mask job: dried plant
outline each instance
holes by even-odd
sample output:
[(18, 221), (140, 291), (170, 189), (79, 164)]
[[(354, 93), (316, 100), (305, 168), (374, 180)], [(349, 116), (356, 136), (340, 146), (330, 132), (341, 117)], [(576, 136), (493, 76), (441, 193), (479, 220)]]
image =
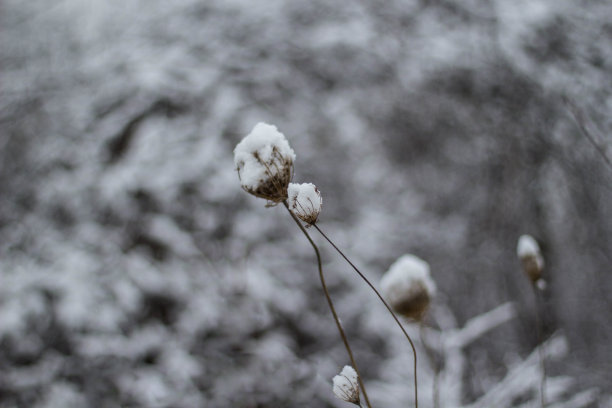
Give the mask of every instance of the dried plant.
[(542, 408), (546, 406), (545, 388), (546, 378), (546, 368), (545, 353), (543, 348), (542, 321), (541, 315), (542, 313), (542, 305), (540, 293), (546, 286), (542, 276), (544, 265), (544, 259), (537, 241), (531, 235), (523, 235), (518, 239), (517, 250), (517, 254), (522, 265), (523, 272), (531, 281), (536, 306), (535, 309), (537, 341), (539, 346), (539, 358), (541, 370), (540, 391), (540, 403)]
[[(356, 361), (326, 285), (319, 249), (301, 223), (300, 219), (309, 224), (316, 222), (321, 206), (322, 200), (319, 192), (313, 184), (293, 184), (289, 189), (293, 171), (293, 163), (295, 155), (284, 135), (274, 126), (259, 122), (254, 128), (236, 147), (234, 151), (234, 160), (243, 189), (254, 196), (268, 200), (268, 206), (273, 206), (282, 202), (313, 248), (316, 255), (320, 282), (329, 307), (351, 362), (357, 374), (357, 378), (367, 406), (371, 408), (367, 392), (360, 375)], [(290, 198), (291, 205), (287, 202)]]
[(345, 366), (339, 375), (334, 376), (332, 380), (333, 386), (333, 392), (339, 399), (361, 407), (360, 398), (360, 394), (359, 377), (356, 371), (351, 366)]
[(428, 343), (424, 334), (425, 328), (424, 318), (436, 291), (436, 286), (431, 276), (429, 264), (425, 261), (411, 254), (405, 254), (395, 261), (384, 275), (381, 281), (381, 291), (395, 312), (409, 320), (418, 323), (420, 339), (434, 373), (432, 389), (432, 394), (435, 408), (439, 407), (439, 394), (438, 383), (439, 369), (434, 352)]
[(407, 318), (418, 322), (422, 320), (436, 291), (436, 287), (434, 282), (431, 278), (429, 265), (424, 261), (413, 255), (408, 254), (399, 258), (384, 275), (381, 281), (381, 289), (383, 294), (395, 312)]
[(241, 183), (243, 189), (254, 196), (268, 200), (270, 205), (275, 205), (287, 200), (287, 188), (293, 176), (293, 162), (296, 156), (285, 137), (275, 126), (259, 122), (253, 129), (236, 147), (234, 151), (234, 160)]

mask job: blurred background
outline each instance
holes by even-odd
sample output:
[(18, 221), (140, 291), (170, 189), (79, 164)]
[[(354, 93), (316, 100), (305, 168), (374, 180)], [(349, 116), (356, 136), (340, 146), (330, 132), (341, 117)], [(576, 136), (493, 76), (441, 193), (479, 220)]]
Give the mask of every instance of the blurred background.
[[(261, 120), (279, 126), (297, 154), (294, 181), (316, 183), (324, 198), (319, 224), (374, 282), (405, 252), (429, 261), (439, 292), (427, 324), (437, 329), (436, 309), (450, 311), (459, 325), (507, 301), (515, 302), (518, 316), (467, 347), (461, 399), (467, 405), (481, 396), (536, 347), (534, 296), (515, 256), (518, 236), (531, 233), (543, 247), (548, 286), (543, 295), (544, 332), (566, 336), (570, 353), (549, 366), (550, 374), (573, 378), (569, 394), (593, 387), (601, 392), (590, 407), (610, 406), (612, 351), (612, 3), (606, 0), (375, 0), (344, 3), (338, 1), (154, 0), (3, 0), (0, 13), (0, 407), (343, 407), (331, 392), (331, 377), (349, 362), (320, 289), (313, 250), (281, 206), (272, 208), (241, 190), (233, 162), (232, 148)], [(318, 235), (312, 234), (320, 244), (330, 288), (374, 401), (397, 401), (383, 406), (404, 406), (411, 401), (411, 356), (399, 331), (375, 297)], [(399, 358), (397, 343), (405, 353), (403, 370), (389, 375), (388, 366)], [(423, 407), (431, 406), (423, 389)]]

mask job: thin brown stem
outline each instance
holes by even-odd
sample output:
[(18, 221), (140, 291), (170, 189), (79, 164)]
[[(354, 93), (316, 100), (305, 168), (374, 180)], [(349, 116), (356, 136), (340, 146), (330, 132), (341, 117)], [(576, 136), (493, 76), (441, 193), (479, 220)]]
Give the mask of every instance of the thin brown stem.
[(414, 370), (415, 408), (418, 408), (418, 392), (417, 369), (417, 354), (415, 346), (411, 338), (406, 331), (398, 318), (391, 308), (379, 292), (373, 285), (364, 275), (348, 258), (315, 223), (313, 224), (314, 228), (320, 233), (357, 273), (375, 293), (388, 310), (399, 327), (409, 342), (414, 356)]
[(543, 304), (539, 289), (533, 283), (532, 287), (534, 292), (536, 307), (536, 328), (538, 348), (538, 355), (541, 368), (540, 393), (540, 398), (541, 408), (546, 406), (545, 392), (546, 374), (546, 363), (545, 358), (542, 328), (542, 320), (541, 316)]
[(358, 381), (368, 408), (372, 408), (362, 378), (355, 360), (346, 335), (337, 314), (328, 290), (323, 273), (322, 264), (319, 250), (306, 230), (299, 220), (290, 210), (286, 200), (283, 203), (291, 216), (310, 243), (314, 250), (317, 258), (318, 266), (319, 276), (323, 290), (333, 317), (343, 342), (349, 356), (350, 361), (358, 376)]
[(419, 334), (421, 342), (426, 353), (425, 353), (428, 359), (433, 371), (433, 379), (432, 392), (433, 408), (439, 408), (439, 374), (440, 368), (436, 357), (432, 348), (431, 348), (426, 340), (424, 332), (426, 328), (425, 324), (422, 319), (419, 324)]

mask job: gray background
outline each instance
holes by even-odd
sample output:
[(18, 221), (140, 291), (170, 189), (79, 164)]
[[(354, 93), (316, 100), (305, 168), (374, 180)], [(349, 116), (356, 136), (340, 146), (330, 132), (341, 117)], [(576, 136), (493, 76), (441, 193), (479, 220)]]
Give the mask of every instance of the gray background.
[[(330, 378), (348, 362), (319, 287), (312, 250), (282, 207), (270, 208), (241, 190), (232, 159), (233, 146), (260, 120), (278, 125), (296, 152), (295, 181), (316, 183), (324, 196), (320, 224), (375, 283), (399, 255), (412, 252), (429, 262), (440, 292), (435, 304), (450, 307), (460, 324), (506, 301), (516, 301), (519, 317), (488, 334), (469, 348), (463, 400), (470, 403), (504, 375), (509, 361), (523, 358), (536, 346), (533, 297), (515, 255), (516, 239), (525, 232), (536, 236), (544, 250), (548, 288), (544, 295), (545, 332), (566, 335), (571, 353), (551, 366), (551, 373), (574, 377), (576, 389), (599, 387), (604, 393), (611, 388), (612, 282), (612, 146), (612, 4), (608, 1), (330, 1), (79, 1), (5, 0), (0, 7), (0, 407), (58, 406), (287, 407), (344, 406), (331, 395)], [(330, 248), (322, 245), (330, 289), (360, 359), (366, 382), (384, 378), (384, 364), (395, 358), (388, 336), (399, 336), (381, 305)], [(568, 109), (573, 104), (593, 139), (587, 138)]]

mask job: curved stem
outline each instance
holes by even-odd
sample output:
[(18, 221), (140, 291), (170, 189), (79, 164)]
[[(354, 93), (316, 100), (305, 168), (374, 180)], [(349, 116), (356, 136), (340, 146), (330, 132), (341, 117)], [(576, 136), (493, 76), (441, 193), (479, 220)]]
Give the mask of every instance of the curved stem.
[(358, 375), (358, 380), (360, 387), (363, 392), (364, 398), (368, 408), (371, 408), (371, 406), (362, 378), (355, 360), (346, 335), (339, 319), (328, 291), (324, 276), (323, 274), (322, 265), (320, 254), (318, 248), (302, 224), (290, 210), (286, 201), (283, 202), (283, 203), (291, 216), (309, 241), (316, 254), (318, 264), (319, 276), (324, 293), (335, 322), (349, 356), (352, 365)]
[(414, 378), (415, 400), (415, 408), (418, 408), (418, 392), (417, 369), (417, 354), (415, 346), (411, 338), (406, 331), (396, 315), (388, 304), (379, 292), (367, 278), (363, 274), (347, 257), (316, 224), (313, 224), (314, 227), (351, 266), (366, 283), (376, 294), (380, 300), (385, 306), (392, 316), (409, 342), (413, 352), (414, 360)]
[(538, 354), (540, 362), (541, 369), (540, 392), (540, 398), (541, 408), (546, 407), (545, 393), (546, 369), (544, 347), (542, 329), (542, 317), (541, 319), (542, 304), (543, 304), (539, 290), (534, 283), (532, 286), (534, 292), (536, 307), (536, 326), (538, 349)]

